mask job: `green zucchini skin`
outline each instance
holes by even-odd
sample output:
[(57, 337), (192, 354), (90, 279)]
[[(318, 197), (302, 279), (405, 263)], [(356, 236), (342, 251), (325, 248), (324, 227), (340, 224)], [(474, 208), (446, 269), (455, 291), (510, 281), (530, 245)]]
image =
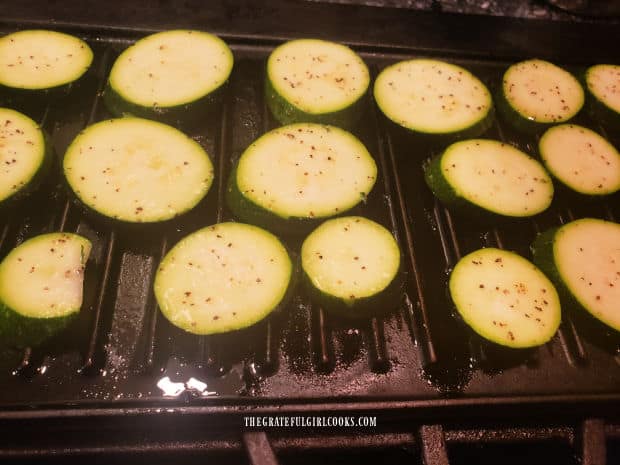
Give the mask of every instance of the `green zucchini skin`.
[(0, 97), (4, 97), (9, 106), (16, 106), (32, 104), (39, 106), (43, 103), (53, 103), (68, 97), (72, 91), (82, 85), (87, 78), (87, 73), (86, 73), (73, 82), (45, 89), (23, 89), (10, 87), (0, 84)]
[[(533, 263), (541, 269), (554, 284), (563, 304), (563, 308), (570, 309), (574, 315), (585, 325), (598, 331), (608, 331), (610, 327), (606, 323), (599, 319), (585, 307), (581, 304), (577, 298), (563, 280), (555, 263), (554, 246), (556, 239), (556, 235), (562, 227), (556, 227), (543, 232), (537, 235), (530, 247), (533, 258)], [(620, 331), (620, 329), (616, 328), (616, 331)]]
[(499, 113), (508, 124), (519, 132), (529, 135), (534, 136), (541, 134), (549, 128), (555, 125), (557, 123), (549, 123), (539, 122), (525, 118), (514, 109), (507, 100), (502, 87), (500, 89), (496, 94), (495, 102)]
[(54, 335), (68, 327), (76, 320), (79, 313), (77, 312), (65, 316), (43, 319), (23, 316), (12, 310), (0, 301), (0, 346), (8, 346), (22, 348), (29, 346), (37, 346), (49, 339)]
[[(314, 218), (304, 217), (283, 217), (261, 206), (244, 196), (239, 189), (236, 181), (237, 177), (237, 165), (234, 166), (228, 179), (226, 194), (226, 202), (232, 213), (238, 218), (244, 221), (278, 233), (298, 236), (306, 234), (315, 228), (320, 224), (328, 218), (326, 217), (318, 217)], [(351, 214), (359, 209), (360, 203), (347, 210), (344, 210), (335, 215), (330, 216), (330, 218)]]
[(588, 74), (593, 71), (594, 66), (585, 70), (581, 75), (581, 82), (586, 94), (586, 110), (591, 116), (593, 118), (598, 121), (607, 128), (614, 130), (620, 130), (620, 113), (610, 107), (596, 96), (594, 94), (591, 90), (588, 84)]
[(179, 212), (176, 216), (163, 221), (141, 222), (131, 222), (107, 216), (95, 210), (81, 200), (73, 191), (65, 179), (62, 181), (64, 190), (72, 203), (77, 209), (99, 227), (108, 231), (120, 231), (129, 234), (163, 234), (171, 230), (171, 228), (193, 228), (192, 225), (204, 223), (204, 211), (211, 199), (210, 192), (200, 202), (190, 209), (183, 212)]
[(174, 126), (191, 129), (202, 124), (210, 117), (218, 114), (225, 96), (228, 80), (221, 86), (199, 99), (189, 103), (167, 107), (145, 106), (131, 102), (123, 98), (108, 82), (104, 91), (103, 100), (106, 107), (111, 114), (117, 117), (131, 116), (159, 121)]
[(324, 124), (345, 128), (350, 128), (354, 127), (364, 114), (367, 106), (367, 101), (368, 89), (354, 102), (347, 107), (340, 110), (328, 113), (315, 114), (306, 112), (290, 103), (275, 90), (270, 80), (267, 76), (265, 79), (265, 96), (267, 105), (277, 121), (283, 125), (301, 122)]
[(397, 308), (402, 300), (405, 281), (405, 274), (402, 268), (402, 259), (401, 266), (392, 282), (382, 291), (378, 295), (360, 298), (356, 298), (354, 302), (345, 301), (328, 293), (321, 291), (314, 286), (308, 274), (303, 269), (301, 280), (304, 288), (312, 301), (322, 307), (336, 316), (346, 320), (359, 320), (387, 314)]
[(285, 218), (274, 213), (257, 204), (243, 195), (239, 189), (236, 181), (237, 177), (237, 165), (232, 170), (228, 180), (228, 184), (226, 194), (226, 201), (230, 209), (235, 216), (244, 221), (261, 227), (270, 230), (282, 233), (301, 235), (306, 233), (318, 225), (324, 219), (320, 218), (316, 219), (296, 217)]
[(426, 154), (439, 151), (444, 149), (449, 145), (456, 142), (472, 138), (478, 138), (488, 131), (493, 125), (496, 113), (495, 103), (489, 110), (485, 118), (473, 125), (460, 131), (441, 133), (426, 133), (402, 126), (392, 120), (383, 114), (379, 115), (383, 123), (387, 130), (397, 142), (400, 145), (408, 146), (413, 145), (420, 148), (417, 153)]
[(470, 202), (459, 195), (457, 193), (453, 187), (447, 180), (443, 174), (441, 167), (441, 161), (443, 153), (433, 157), (428, 165), (424, 166), (424, 178), (426, 183), (436, 197), (443, 203), (456, 211), (468, 216), (483, 220), (490, 220), (497, 216), (494, 213)]

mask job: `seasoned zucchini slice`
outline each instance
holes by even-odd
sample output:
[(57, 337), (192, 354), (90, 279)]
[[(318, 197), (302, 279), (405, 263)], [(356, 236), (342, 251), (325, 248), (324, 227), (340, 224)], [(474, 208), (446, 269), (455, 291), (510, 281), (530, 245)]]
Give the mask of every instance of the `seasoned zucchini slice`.
[(152, 223), (165, 221), (180, 215), (196, 206), (208, 192), (214, 177), (213, 166), (208, 156), (200, 145), (173, 127), (151, 120), (128, 117), (103, 121), (88, 127), (76, 137), (67, 150), (63, 163), (64, 174), (69, 185), (80, 201), (89, 208), (106, 217), (130, 223)]
[(164, 316), (174, 325), (188, 332), (202, 335), (228, 332), (251, 326), (282, 306), (285, 302), (290, 290), (293, 272), (292, 262), (286, 249), (276, 236), (255, 226), (229, 222), (206, 227), (184, 238), (166, 254), (157, 271), (154, 286), (156, 299)]
[(584, 103), (584, 92), (578, 80), (567, 71), (547, 61), (537, 59), (533, 59), (514, 64), (508, 68), (503, 77), (501, 91), (499, 97), (498, 106), (509, 123), (519, 130), (529, 133), (538, 133), (557, 123), (566, 122), (575, 116), (581, 109)]
[(484, 216), (490, 214), (508, 217), (525, 217), (537, 214), (545, 210), (551, 203), (554, 191), (552, 181), (540, 163), (511, 145), (492, 140), (480, 139), (473, 139), (454, 143), (432, 160), (425, 173), (426, 182), (433, 192), (442, 202), (458, 211)]
[(36, 91), (47, 91), (60, 88), (77, 81), (89, 68), (93, 59), (93, 53), (89, 46), (79, 38), (63, 33), (46, 30), (25, 30), (13, 33), (0, 37), (0, 85), (13, 89)]
[(560, 227), (549, 230), (537, 237), (532, 246), (534, 261), (551, 279), (557, 286), (564, 304), (587, 312), (613, 329), (620, 331), (620, 225), (599, 219), (585, 218), (568, 223)]
[(228, 193), (228, 202), (232, 211), (243, 220), (278, 232), (307, 232), (325, 218), (342, 214), (364, 201), (376, 182), (377, 168), (374, 160), (362, 143), (351, 134), (339, 128), (311, 123), (299, 123), (278, 128), (267, 133), (250, 145), (242, 155), (230, 178)]
[(389, 231), (378, 223), (363, 217), (349, 216), (326, 221), (311, 233), (303, 243), (301, 251), (301, 261), (305, 281), (316, 301), (328, 310), (345, 317), (356, 318), (377, 315), (394, 309), (401, 297), (401, 283), (399, 271), (401, 261), (401, 252), (395, 239)]
[(0, 206), (5, 205), (10, 201), (17, 199), (32, 190), (47, 173), (51, 163), (52, 151), (43, 132), (35, 122), (25, 115), (16, 111), (6, 108), (0, 108)]
[(553, 176), (570, 189), (576, 192), (591, 196), (598, 196), (611, 194), (620, 190), (620, 154), (610, 143), (597, 133), (587, 128), (571, 124), (563, 124), (551, 128), (546, 131), (539, 141), (539, 152), (545, 166)]
[(360, 57), (348, 47), (329, 41), (313, 39), (300, 39), (287, 42), (275, 49), (271, 54), (267, 63), (266, 88), (266, 101), (276, 119), (283, 124), (302, 122), (313, 122), (346, 127), (352, 126), (360, 117), (363, 111), (364, 96), (370, 83), (368, 68)]
[(492, 124), (493, 104), (490, 92), (480, 80), (468, 71), (456, 65), (436, 60), (426, 59), (416, 59), (397, 63), (386, 68), (377, 77), (374, 87), (375, 100), (381, 111), (393, 122), (415, 133), (437, 136), (444, 136), (447, 141), (469, 137), (477, 137), (486, 131)]
[(495, 343), (512, 348), (525, 348), (537, 346), (545, 343), (551, 339), (558, 329), (561, 319), (561, 309), (559, 297), (552, 283), (538, 268), (524, 258), (512, 252), (493, 248), (485, 248), (473, 252), (465, 256), (459, 261), (450, 275), (449, 286), (450, 295), (460, 316), (479, 335)]
[(0, 344), (23, 346), (39, 344), (67, 326), (79, 312), (82, 305), (84, 270), (91, 248), (91, 242), (77, 234), (61, 233), (52, 233), (33, 237), (12, 250), (0, 264)]
[(171, 30), (150, 35), (138, 41), (123, 52), (117, 59), (112, 68), (104, 95), (104, 101), (108, 109), (116, 116), (130, 115), (163, 121), (171, 124), (178, 123), (183, 124), (201, 122), (207, 114), (214, 111), (221, 98), (221, 92), (231, 73), (233, 66), (233, 55), (226, 43), (216, 36), (205, 32), (189, 30)]

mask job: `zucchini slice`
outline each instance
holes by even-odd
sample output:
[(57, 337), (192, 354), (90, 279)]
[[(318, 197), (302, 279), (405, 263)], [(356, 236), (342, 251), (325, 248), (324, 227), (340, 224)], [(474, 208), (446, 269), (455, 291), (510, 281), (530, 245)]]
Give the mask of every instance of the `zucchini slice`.
[(293, 271), (292, 261), (286, 249), (276, 236), (253, 225), (229, 222), (206, 227), (184, 238), (167, 253), (157, 271), (154, 284), (154, 292), (163, 315), (174, 325), (188, 332), (202, 335), (228, 332), (251, 326), (282, 306), (291, 286)]
[(546, 131), (539, 141), (539, 152), (543, 162), (551, 174), (570, 189), (579, 193), (594, 196), (608, 195), (620, 190), (620, 154), (609, 142), (597, 133), (587, 128), (571, 124), (563, 124), (551, 128)]
[(82, 305), (84, 270), (91, 248), (91, 243), (85, 238), (75, 234), (65, 233), (50, 233), (31, 238), (12, 250), (0, 264), (0, 344), (23, 346), (39, 344), (69, 324), (78, 313)]
[(484, 248), (470, 253), (459, 260), (449, 277), (449, 292), (458, 313), (466, 323), (477, 333), (484, 338), (501, 345), (513, 348), (526, 348), (541, 345), (550, 340), (558, 329), (561, 319), (560, 299), (555, 288), (543, 272), (527, 260), (515, 253), (494, 248)]
[(548, 208), (551, 203), (554, 191), (551, 179), (540, 163), (511, 145), (492, 140), (482, 139), (473, 139), (453, 143), (441, 154), (433, 158), (425, 171), (425, 180), (435, 195), (445, 204), (463, 212), (483, 216), (493, 214), (508, 217), (525, 217), (537, 214)]
[(602, 123), (612, 128), (616, 129), (620, 128), (620, 65), (604, 64), (599, 64), (586, 69), (585, 78), (586, 87), (589, 99), (589, 105), (591, 112), (595, 118), (600, 119)]
[(538, 133), (555, 124), (568, 121), (580, 111), (584, 103), (584, 94), (583, 89), (578, 80), (567, 71), (547, 61), (535, 59), (520, 62), (510, 66), (504, 74), (501, 90), (498, 101), (498, 106), (508, 122), (518, 130), (528, 133)]
[(76, 37), (58, 32), (46, 30), (25, 30), (6, 35), (0, 39), (0, 85), (8, 88), (37, 91), (57, 89), (77, 81), (89, 68), (93, 59), (93, 53), (87, 43)]
[(228, 203), (234, 214), (243, 220), (275, 231), (288, 232), (306, 232), (317, 225), (323, 219), (344, 213), (364, 201), (376, 182), (377, 168), (374, 160), (362, 143), (350, 133), (336, 127), (309, 123), (299, 123), (278, 128), (267, 133), (251, 144), (241, 156), (237, 165), (231, 174), (228, 191)]
[(171, 126), (145, 119), (127, 117), (102, 121), (88, 127), (77, 136), (67, 150), (63, 163), (64, 174), (70, 187), (81, 202), (91, 209), (106, 217), (132, 223), (151, 223), (165, 221), (180, 215), (196, 206), (206, 196), (214, 177), (213, 166), (207, 154), (199, 144)]
[(476, 77), (468, 71), (456, 65), (436, 60), (426, 59), (415, 59), (397, 63), (386, 68), (377, 77), (374, 87), (374, 97), (379, 108), (391, 121), (411, 131), (428, 135), (447, 136), (453, 139), (479, 136), (492, 125), (493, 106), (492, 97), (486, 86)]
[(287, 42), (276, 48), (268, 58), (265, 86), (267, 103), (275, 118), (282, 124), (302, 122), (314, 122), (346, 127), (352, 126), (360, 117), (363, 111), (364, 96), (369, 86), (370, 80), (368, 68), (360, 57), (348, 47), (337, 43), (314, 39), (300, 39)]
[(231, 74), (234, 59), (231, 51), (225, 42), (216, 36), (205, 32), (189, 30), (171, 30), (150, 35), (140, 40), (121, 53), (113, 65), (104, 94), (104, 102), (111, 113), (117, 116), (132, 115), (172, 123), (179, 122), (183, 123), (202, 119), (221, 98), (221, 90)]
[(303, 242), (301, 250), (301, 262), (305, 281), (314, 299), (328, 310), (345, 317), (367, 317), (375, 314), (392, 310), (398, 303), (401, 296), (401, 282), (399, 275), (401, 253), (395, 238), (386, 228), (375, 222), (366, 218), (357, 216), (349, 216), (326, 221), (313, 231)]
[(23, 114), (8, 108), (0, 108), (0, 206), (5, 205), (9, 201), (16, 200), (34, 188), (47, 172), (51, 163), (52, 153), (51, 148), (47, 143), (43, 132), (33, 120)]
[(613, 329), (620, 331), (620, 310), (618, 304), (620, 300), (620, 224), (597, 219), (585, 218), (568, 223), (560, 227), (549, 230), (538, 236), (532, 246), (534, 261), (550, 278), (556, 285), (565, 304), (578, 309), (584, 310)]

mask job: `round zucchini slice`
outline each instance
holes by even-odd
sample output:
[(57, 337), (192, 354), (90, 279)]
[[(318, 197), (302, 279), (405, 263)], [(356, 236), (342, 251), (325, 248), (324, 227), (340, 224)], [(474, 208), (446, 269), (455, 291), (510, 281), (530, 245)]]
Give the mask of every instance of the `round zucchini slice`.
[(591, 67), (586, 70), (585, 77), (586, 88), (588, 93), (590, 110), (594, 117), (598, 119), (607, 126), (614, 129), (620, 128), (620, 65), (604, 64), (599, 64)]
[(508, 122), (518, 130), (528, 133), (538, 133), (557, 123), (566, 122), (575, 116), (581, 109), (584, 103), (584, 94), (583, 89), (578, 80), (567, 71), (549, 62), (537, 59), (531, 59), (511, 65), (504, 74), (498, 105)]
[(309, 123), (299, 123), (278, 128), (267, 133), (250, 145), (242, 155), (230, 178), (228, 193), (228, 203), (234, 214), (243, 220), (278, 232), (307, 232), (325, 218), (342, 214), (364, 201), (376, 182), (377, 168), (374, 160), (362, 143), (350, 133), (336, 127)]
[(397, 305), (401, 296), (401, 286), (400, 273), (401, 253), (395, 238), (386, 228), (375, 222), (366, 218), (357, 216), (349, 216), (326, 221), (313, 231), (303, 242), (301, 250), (301, 262), (305, 281), (315, 301), (339, 315), (352, 318), (371, 316), (391, 310)]
[(438, 136), (446, 136), (453, 139), (479, 136), (492, 125), (493, 107), (492, 97), (486, 86), (476, 77), (468, 71), (456, 65), (431, 59), (415, 59), (397, 63), (388, 67), (381, 72), (375, 81), (374, 90), (375, 101), (382, 112), (394, 123), (416, 133)]
[(78, 313), (82, 305), (84, 270), (91, 248), (91, 243), (85, 238), (78, 235), (66, 233), (51, 233), (34, 237), (26, 241), (11, 251), (0, 264), (0, 344), (23, 346), (39, 344), (68, 325)]
[(111, 113), (117, 116), (131, 115), (173, 123), (185, 123), (199, 121), (214, 108), (215, 104), (221, 99), (221, 90), (231, 74), (234, 59), (231, 51), (225, 42), (216, 36), (205, 32), (189, 30), (171, 30), (150, 35), (138, 41), (123, 52), (116, 60), (111, 70), (107, 86), (104, 93), (104, 102)]
[(266, 84), (266, 101), (274, 116), (280, 123), (287, 124), (301, 122), (311, 122), (350, 127), (360, 118), (363, 112), (364, 97), (369, 86), (370, 80), (368, 68), (360, 57), (348, 47), (337, 43), (314, 39), (300, 39), (287, 42), (276, 48), (270, 55), (267, 63)]
[(129, 117), (102, 121), (88, 127), (77, 136), (67, 150), (63, 163), (64, 174), (70, 187), (81, 202), (89, 208), (106, 217), (130, 223), (152, 223), (166, 221), (192, 209), (205, 197), (212, 183), (214, 175), (213, 166), (207, 154), (200, 145), (173, 127), (150, 120)]
[(166, 254), (157, 271), (154, 284), (155, 295), (163, 315), (174, 325), (188, 332), (201, 335), (230, 332), (251, 326), (282, 306), (285, 302), (292, 282), (293, 266), (289, 254), (278, 238), (266, 231), (251, 225), (229, 222), (206, 227), (184, 238)]
[(93, 54), (88, 44), (76, 37), (58, 32), (46, 30), (25, 30), (6, 35), (0, 39), (0, 85), (8, 88), (33, 91), (48, 91), (61, 88), (78, 80), (89, 68), (93, 59)]
[(620, 225), (599, 219), (585, 218), (568, 223), (560, 227), (549, 230), (538, 236), (532, 246), (534, 261), (551, 279), (557, 286), (564, 303), (568, 306), (583, 310), (615, 330), (620, 331), (620, 311), (618, 305), (620, 301)]
[(560, 299), (554, 286), (541, 270), (524, 258), (514, 253), (494, 248), (485, 248), (473, 252), (463, 257), (456, 265), (449, 278), (449, 292), (458, 313), (466, 323), (477, 333), (486, 339), (501, 345), (513, 348), (528, 348), (544, 344), (551, 339), (558, 329), (561, 319)]
[(43, 132), (35, 122), (24, 114), (5, 108), (0, 108), (0, 206), (6, 205), (10, 201), (18, 199), (33, 189), (48, 171), (52, 157), (51, 148), (47, 143)]
[(492, 214), (507, 217), (528, 217), (539, 213), (548, 208), (552, 200), (554, 192), (552, 181), (540, 163), (511, 145), (492, 140), (482, 139), (473, 139), (453, 143), (442, 153), (432, 159), (425, 172), (425, 180), (433, 192), (442, 202), (458, 211), (481, 216)]
[(592, 196), (598, 196), (611, 194), (620, 190), (620, 154), (609, 142), (597, 133), (587, 128), (571, 124), (563, 124), (551, 128), (546, 131), (539, 141), (539, 152), (545, 166), (553, 176), (570, 189), (581, 194)]

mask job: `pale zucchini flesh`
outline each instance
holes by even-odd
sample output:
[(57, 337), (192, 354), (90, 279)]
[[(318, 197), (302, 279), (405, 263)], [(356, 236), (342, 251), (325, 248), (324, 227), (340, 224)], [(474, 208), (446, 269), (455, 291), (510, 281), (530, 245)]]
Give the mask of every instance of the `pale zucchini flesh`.
[(449, 289), (452, 300), (459, 314), (468, 326), (481, 336), (493, 342), (512, 348), (525, 348), (537, 346), (545, 343), (551, 339), (558, 329), (561, 319), (561, 309), (560, 302), (556, 289), (546, 276), (534, 265), (524, 258), (514, 253), (494, 248), (485, 248), (473, 252), (465, 256), (459, 261), (450, 275)]
[(0, 85), (17, 89), (40, 90), (58, 87), (78, 80), (89, 68), (93, 59), (93, 53), (89, 46), (79, 38), (59, 32), (44, 30), (25, 30), (6, 35), (0, 39)]
[(567, 224), (560, 228), (555, 235), (553, 247), (553, 257), (560, 277), (579, 304), (596, 318), (620, 332), (620, 225), (607, 221), (592, 219), (582, 219)]
[(308, 236), (302, 245), (301, 254), (302, 268), (310, 283), (317, 291), (329, 298), (340, 301), (353, 309), (357, 303), (380, 296), (396, 278), (400, 267), (400, 250), (394, 237), (386, 228), (375, 222), (366, 218), (357, 216), (349, 216), (329, 220), (323, 223)]
[(214, 177), (213, 166), (207, 154), (200, 145), (175, 128), (155, 121), (137, 118), (120, 118), (100, 122), (90, 126), (77, 136), (68, 149), (63, 162), (64, 174), (71, 189), (86, 206), (107, 217), (133, 223), (148, 223), (164, 221), (176, 217), (197, 205), (208, 192)]
[(287, 251), (280, 241), (272, 234), (255, 226), (239, 223), (220, 223), (200, 230), (184, 238), (164, 257), (157, 271), (154, 285), (155, 295), (162, 312), (171, 323), (186, 331), (197, 334), (210, 334), (227, 332), (244, 328), (257, 322), (279, 308), (285, 299), (292, 278), (293, 266)]
[(233, 66), (233, 58), (231, 50), (221, 39), (214, 35), (205, 32), (188, 30), (173, 30), (153, 34), (140, 40), (123, 52), (116, 60), (110, 73), (109, 85), (120, 97), (130, 103), (146, 107), (164, 108), (177, 106), (194, 102), (216, 90), (227, 81)]
[(350, 106), (364, 95), (369, 85), (370, 79), (368, 68), (360, 57), (348, 47), (332, 42), (315, 39), (300, 39), (287, 42), (274, 50), (268, 59), (267, 68), (267, 77), (273, 88), (283, 99), (301, 112), (316, 115), (336, 112)]
[(363, 144), (351, 134), (337, 127), (306, 123), (300, 123), (275, 129), (255, 141), (241, 156), (236, 173), (236, 185), (242, 195), (257, 205), (283, 218), (317, 218), (337, 215), (364, 201), (376, 182), (377, 172), (376, 163)]
[(512, 110), (521, 118), (532, 123), (550, 124), (568, 121), (580, 111), (584, 102), (584, 92), (578, 80), (571, 74), (565, 70), (549, 62), (543, 60), (533, 59), (514, 64), (508, 68), (503, 77), (502, 90), (503, 96)]
[(28, 185), (41, 169), (47, 155), (46, 141), (42, 131), (36, 123), (28, 117), (16, 111), (5, 108), (0, 108), (0, 203), (15, 195)]
[(377, 78), (374, 87), (375, 101), (383, 113), (391, 120), (399, 125), (416, 132), (431, 134), (451, 134), (472, 130), (470, 137), (478, 136), (489, 127), (493, 108), (491, 94), (481, 81), (464, 68), (445, 62), (427, 59), (416, 59), (397, 63), (383, 70)]
[(594, 97), (616, 113), (620, 114), (620, 65), (603, 64), (593, 66), (586, 71), (586, 84), (589, 90)]
[(439, 159), (439, 169), (429, 174), (440, 180), (433, 179), (429, 183), (435, 194), (448, 203), (454, 200), (459, 200), (487, 212), (510, 217), (519, 217), (532, 216), (545, 210), (551, 203), (554, 191), (552, 182), (542, 165), (535, 160), (511, 145), (492, 140), (482, 139), (473, 139), (455, 143), (448, 147)]
[(588, 195), (605, 195), (614, 193), (620, 189), (620, 154), (607, 140), (597, 133), (585, 127), (569, 124), (565, 124), (552, 127), (546, 131), (539, 141), (539, 151), (543, 162), (554, 177), (558, 179), (565, 185), (576, 192)]

